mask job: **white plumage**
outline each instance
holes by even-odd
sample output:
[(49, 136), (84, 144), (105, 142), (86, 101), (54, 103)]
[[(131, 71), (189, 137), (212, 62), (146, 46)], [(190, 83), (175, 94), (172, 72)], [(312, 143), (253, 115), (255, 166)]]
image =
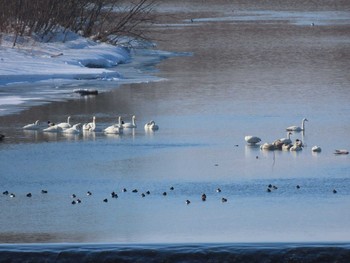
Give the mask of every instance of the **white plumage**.
[(63, 122), (56, 125), (60, 127), (63, 129), (71, 128), (73, 126), (70, 124), (70, 120), (71, 116), (68, 116), (67, 121), (68, 122)]
[(250, 145), (254, 145), (260, 142), (262, 140), (258, 137), (249, 135), (247, 136), (245, 136), (245, 141)]
[(43, 126), (43, 125), (40, 124), (38, 119), (35, 123), (28, 124), (24, 126), (23, 125), (23, 129), (28, 130), (38, 130), (44, 127)]
[(119, 115), (118, 120), (118, 124), (115, 124), (110, 126), (105, 129), (104, 130), (105, 133), (110, 134), (119, 134), (123, 133), (123, 129), (121, 117)]
[(313, 146), (312, 148), (312, 152), (321, 152), (321, 147), (316, 145), (317, 146)]
[(135, 120), (136, 120), (136, 116), (134, 115), (133, 114), (131, 121), (131, 122), (126, 123), (122, 124), (122, 127), (125, 128), (136, 128), (137, 126)]
[(51, 126), (47, 128), (43, 129), (43, 132), (62, 132), (63, 130), (63, 128), (57, 125), (52, 125), (54, 126)]
[(303, 118), (301, 125), (301, 127), (297, 126), (291, 126), (285, 129), (288, 131), (294, 131), (298, 132), (306, 130), (305, 129), (305, 121), (309, 121), (305, 118)]
[(82, 127), (81, 123), (80, 123), (73, 125), (71, 128), (65, 129), (62, 131), (63, 133), (72, 134), (79, 134), (81, 132), (82, 128)]
[(151, 121), (145, 124), (144, 129), (147, 130), (152, 130), (152, 131), (160, 129), (159, 128), (159, 126), (154, 122), (156, 121), (151, 120)]

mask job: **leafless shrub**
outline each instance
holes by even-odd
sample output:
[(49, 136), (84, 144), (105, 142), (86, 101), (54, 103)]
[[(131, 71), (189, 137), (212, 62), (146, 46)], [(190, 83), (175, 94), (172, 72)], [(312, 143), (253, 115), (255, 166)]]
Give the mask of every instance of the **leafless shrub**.
[(64, 32), (70, 31), (81, 34), (86, 37), (90, 37), (96, 40), (115, 43), (118, 36), (129, 36), (137, 38), (147, 39), (147, 25), (151, 24), (155, 18), (152, 12), (157, 0), (136, 0), (131, 2), (122, 0), (61, 0), (0, 0), (0, 32), (14, 34), (13, 46), (16, 46), (18, 36), (30, 36), (34, 34), (45, 37), (52, 35), (60, 29)]

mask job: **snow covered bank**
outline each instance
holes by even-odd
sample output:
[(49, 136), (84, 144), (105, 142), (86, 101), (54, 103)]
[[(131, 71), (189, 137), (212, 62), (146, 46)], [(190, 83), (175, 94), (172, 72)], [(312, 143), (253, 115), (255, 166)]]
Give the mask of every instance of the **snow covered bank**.
[(3, 37), (0, 49), (0, 85), (4, 85), (16, 83), (33, 82), (51, 79), (95, 79), (109, 77), (121, 77), (116, 71), (109, 69), (119, 64), (128, 62), (130, 59), (130, 54), (126, 48), (113, 46), (107, 44), (94, 42), (72, 34), (68, 40), (64, 43), (58, 40), (47, 43), (38, 42), (27, 38), (22, 40), (22, 42), (14, 48), (12, 48), (12, 38), (8, 36)]
[(132, 49), (110, 45), (103, 43), (97, 43), (71, 33), (64, 43), (58, 38), (47, 43), (36, 41), (31, 38), (23, 38), (13, 49), (11, 36), (3, 36), (0, 47), (0, 116), (20, 111), (28, 107), (54, 101), (60, 101), (80, 96), (72, 91), (77, 88), (90, 88), (98, 85), (99, 92), (115, 88), (120, 84), (129, 83), (137, 83), (162, 80), (152, 74), (150, 65), (154, 65), (166, 58), (172, 56), (185, 55), (175, 53), (143, 48)]

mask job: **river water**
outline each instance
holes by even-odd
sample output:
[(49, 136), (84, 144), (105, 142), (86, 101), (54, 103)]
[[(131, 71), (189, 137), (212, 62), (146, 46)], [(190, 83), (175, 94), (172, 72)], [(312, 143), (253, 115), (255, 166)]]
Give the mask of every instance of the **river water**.
[[(158, 7), (162, 20), (155, 25), (153, 32), (158, 44), (157, 49), (180, 53), (154, 65), (144, 66), (139, 70), (158, 77), (161, 81), (123, 85), (94, 97), (72, 99), (29, 108), (17, 114), (0, 117), (1, 129), (8, 137), (0, 144), (1, 190), (15, 193), (15, 199), (1, 193), (0, 243), (161, 243), (310, 242), (348, 242), (350, 235), (350, 160), (348, 155), (334, 155), (334, 149), (350, 149), (349, 135), (350, 125), (350, 6), (347, 1), (266, 1), (246, 4), (241, 1), (188, 1), (174, 3), (166, 1)], [(69, 114), (73, 123), (88, 123), (94, 115), (101, 127), (110, 126), (120, 114), (127, 121), (135, 114), (138, 127), (121, 135), (108, 136), (100, 132), (76, 135), (50, 134), (39, 132), (24, 132), (20, 127), (36, 120), (64, 121)], [(257, 135), (266, 143), (286, 136), (285, 128), (291, 125), (300, 125), (304, 116), (308, 119), (304, 133), (293, 133), (291, 139), (302, 139), (305, 145), (302, 152), (263, 151), (256, 147), (246, 146), (244, 135)], [(142, 126), (153, 118), (159, 126), (159, 131), (145, 132)], [(81, 204), (71, 205), (73, 192), (82, 200)], [(322, 153), (311, 153), (314, 144), (322, 147)], [(278, 187), (271, 192), (266, 192), (269, 183)], [(120, 198), (110, 198), (111, 191), (116, 192)], [(100, 83), (89, 84), (85, 86), (99, 88)], [(200, 199), (203, 193), (207, 196), (206, 202)], [(48, 193), (42, 194), (41, 189), (46, 189)], [(25, 197), (31, 191), (32, 198)], [(223, 196), (229, 201), (222, 203)], [(149, 191), (144, 198), (140, 195)]]

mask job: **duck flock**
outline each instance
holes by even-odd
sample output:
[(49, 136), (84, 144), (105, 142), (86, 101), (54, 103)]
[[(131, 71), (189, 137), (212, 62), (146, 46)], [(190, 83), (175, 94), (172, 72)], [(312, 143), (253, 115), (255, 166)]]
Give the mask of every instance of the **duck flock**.
[[(73, 194), (70, 195), (71, 199), (70, 203), (73, 205), (82, 203), (83, 197), (73, 193)], [(111, 199), (115, 199), (119, 198), (120, 195), (124, 194), (129, 191), (125, 188), (122, 188), (118, 195), (118, 191), (112, 191), (109, 195)], [(148, 190), (140, 193), (140, 191), (136, 188), (130, 191), (130, 192), (134, 194), (139, 194), (140, 198), (144, 198), (151, 195), (151, 192)], [(15, 198), (16, 194), (7, 190), (2, 193), (4, 196), (8, 196), (10, 198)], [(169, 192), (171, 192), (175, 191), (175, 187), (171, 186), (168, 191), (164, 191), (160, 194), (165, 197), (169, 195)], [(204, 193), (202, 193), (198, 200), (205, 202), (208, 196)], [(90, 191), (88, 191), (83, 195), (87, 198), (92, 198), (93, 193)], [(26, 196), (27, 198), (31, 198), (35, 195), (30, 192), (29, 192), (22, 196)], [(44, 195), (48, 194), (48, 190), (43, 189), (41, 192), (36, 193), (39, 194)], [(222, 203), (227, 203), (228, 199), (224, 197), (221, 197), (220, 199)], [(101, 200), (101, 202), (108, 203), (110, 199), (106, 196), (105, 198)], [(188, 205), (192, 203), (191, 202), (188, 198), (184, 203)], [(216, 191), (217, 193), (221, 193), (221, 189), (217, 187)]]
[[(263, 150), (267, 150), (274, 151), (272, 150), (294, 151), (300, 151), (302, 150), (304, 146), (303, 142), (299, 139), (297, 139), (293, 142), (290, 137), (292, 134), (292, 132), (305, 132), (305, 122), (308, 121), (306, 118), (302, 118), (301, 126), (291, 126), (286, 128), (287, 134), (287, 138), (284, 138), (278, 139), (271, 143), (267, 143), (267, 142), (261, 145), (260, 144), (260, 149)], [(258, 145), (261, 141), (260, 137), (250, 135), (246, 135), (248, 136), (245, 136), (245, 140), (250, 146), (254, 146)], [(344, 149), (338, 149), (336, 150), (335, 150), (334, 154), (349, 154), (349, 151), (348, 151)], [(321, 152), (321, 147), (317, 145), (316, 145), (311, 148), (312, 152)]]
[[(137, 128), (135, 115), (133, 115), (130, 122), (124, 122), (121, 116), (118, 117), (118, 123), (113, 124), (107, 127), (102, 128), (97, 125), (96, 118), (94, 115), (91, 122), (82, 124), (81, 123), (73, 124), (70, 122), (71, 116), (68, 116), (67, 121), (68, 122), (64, 122), (56, 124), (49, 121), (47, 122), (40, 122), (38, 119), (35, 123), (28, 124), (23, 127), (24, 130), (32, 130), (45, 132), (58, 133), (75, 134), (79, 134), (83, 132), (103, 132), (107, 134), (122, 134), (124, 129), (132, 129)], [(144, 125), (144, 129), (147, 131), (155, 131), (159, 129), (159, 126), (155, 123), (156, 122), (152, 120)]]
[[(118, 190), (113, 191), (101, 198), (101, 194), (97, 194), (101, 199), (100, 202), (107, 203), (111, 200), (115, 200), (129, 192), (136, 196), (138, 196), (141, 198), (145, 198), (152, 195), (159, 196), (161, 195), (165, 198), (172, 195), (172, 192), (176, 192), (175, 188), (172, 186), (167, 189), (168, 190), (152, 193), (151, 195), (151, 191), (141, 191), (136, 188), (129, 190), (125, 188), (121, 188), (118, 192)], [(207, 198), (219, 201), (222, 203), (227, 203), (228, 199), (224, 192), (219, 186), (218, 188), (216, 188), (214, 194), (214, 189), (210, 190), (207, 197), (207, 194), (203, 192), (195, 199), (195, 202), (203, 202), (207, 201)], [(67, 194), (67, 200), (69, 196), (71, 200), (66, 203), (74, 205), (80, 204), (87, 200), (86, 198), (93, 198), (93, 194), (90, 190), (83, 194), (77, 194), (73, 193), (71, 194)], [(19, 194), (19, 197), (31, 198), (35, 195), (46, 195), (50, 192), (43, 188), (40, 192), (34, 193), (31, 192)], [(269, 183), (266, 188), (265, 192), (270, 193), (277, 191), (280, 188), (275, 185)], [(2, 192), (2, 194), (12, 199), (16, 198), (17, 194), (10, 192), (7, 190)], [(184, 203), (187, 205), (190, 205), (192, 201), (190, 199), (186, 199)], [(294, 187), (294, 189), (298, 190), (302, 188), (299, 184)], [(339, 192), (334, 188), (331, 192), (335, 195)]]

